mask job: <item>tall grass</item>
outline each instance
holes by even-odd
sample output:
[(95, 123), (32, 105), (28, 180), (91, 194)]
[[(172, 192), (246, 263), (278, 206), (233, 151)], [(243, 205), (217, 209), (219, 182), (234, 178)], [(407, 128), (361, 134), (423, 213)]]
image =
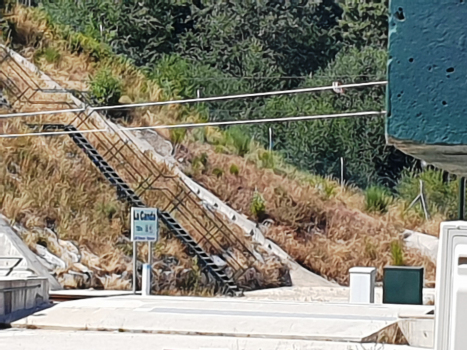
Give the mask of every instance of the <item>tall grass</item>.
[[(430, 169), (422, 172), (405, 171), (399, 183), (396, 188), (399, 197), (407, 203), (412, 202), (418, 195), (420, 191), (420, 180), (423, 181), (425, 196), (429, 212), (433, 215), (437, 213), (449, 219), (454, 219), (457, 214), (459, 184), (458, 179), (453, 175), (448, 182), (442, 171), (434, 169)], [(424, 214), (420, 203), (414, 208), (422, 217)]]
[(391, 243), (390, 249), (391, 247), (392, 264), (395, 266), (404, 266), (405, 262), (404, 261), (404, 256), (403, 243), (397, 240), (392, 242)]
[(369, 212), (378, 212), (383, 214), (387, 212), (390, 205), (392, 203), (393, 199), (389, 192), (386, 188), (379, 186), (373, 186), (368, 188), (365, 192), (365, 210)]
[(120, 78), (114, 75), (114, 74), (109, 68), (105, 67), (97, 71), (90, 81), (90, 91), (92, 95), (99, 103), (106, 104), (114, 105), (118, 103), (120, 98), (122, 95), (122, 82)]

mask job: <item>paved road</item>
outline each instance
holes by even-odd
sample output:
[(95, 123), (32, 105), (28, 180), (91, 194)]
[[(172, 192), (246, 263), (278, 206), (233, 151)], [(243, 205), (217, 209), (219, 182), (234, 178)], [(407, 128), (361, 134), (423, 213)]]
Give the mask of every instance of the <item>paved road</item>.
[(194, 336), (149, 334), (137, 334), (113, 332), (65, 331), (16, 329), (0, 330), (0, 348), (11, 350), (120, 350), (136, 349), (141, 350), (423, 350), (405, 346), (376, 345), (366, 344), (365, 345), (333, 342), (323, 342), (299, 340), (253, 339), (229, 337)]

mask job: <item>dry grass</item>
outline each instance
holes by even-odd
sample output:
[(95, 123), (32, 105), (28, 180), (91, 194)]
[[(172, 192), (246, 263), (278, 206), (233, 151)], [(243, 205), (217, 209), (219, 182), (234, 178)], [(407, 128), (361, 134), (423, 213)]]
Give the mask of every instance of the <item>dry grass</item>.
[[(185, 165), (189, 167), (193, 159), (203, 153), (207, 155), (208, 167), (202, 171), (190, 171), (194, 179), (210, 190), (234, 208), (249, 217), (254, 218), (250, 206), (255, 190), (259, 191), (265, 199), (266, 217), (275, 223), (265, 231), (266, 236), (281, 246), (300, 263), (316, 273), (346, 285), (349, 279), (348, 270), (354, 266), (374, 266), (378, 268), (378, 279), (381, 279), (383, 267), (394, 263), (390, 247), (392, 242), (401, 240), (399, 236), (404, 228), (420, 228), (418, 219), (414, 218), (410, 214), (403, 214), (399, 206), (393, 206), (386, 215), (371, 215), (363, 213), (358, 207), (363, 205), (362, 195), (352, 189), (347, 193), (336, 185), (335, 194), (329, 195), (313, 182), (290, 178), (281, 174), (277, 174), (271, 169), (260, 169), (255, 163), (234, 155), (218, 154), (210, 146), (193, 143), (186, 144)], [(404, 249), (404, 263), (411, 266), (425, 266), (427, 280), (434, 280), (435, 266), (429, 259), (412, 250)], [(223, 176), (219, 179), (212, 169), (224, 169)], [(239, 170), (237, 175), (230, 174), (229, 169), (234, 164)], [(349, 198), (350, 205), (345, 202)], [(403, 215), (407, 218), (404, 222)]]
[[(176, 218), (193, 237), (202, 243), (203, 248), (210, 254), (219, 254), (226, 250), (230, 253), (224, 256), (232, 267), (231, 274), (237, 269), (248, 269), (249, 266), (254, 266), (239, 281), (244, 288), (274, 287), (281, 283), (288, 271), (280, 260), (264, 251), (256, 251), (264, 257), (265, 263), (259, 264), (250, 252), (254, 248), (250, 238), (245, 236), (243, 231), (217, 214), (209, 212), (203, 208), (198, 198), (167, 167), (157, 163), (150, 154), (143, 156), (139, 150), (130, 145), (122, 148), (112, 159), (111, 164), (121, 177), (134, 188), (139, 188), (146, 178), (153, 188), (140, 194), (147, 205), (174, 212)], [(44, 118), (32, 118), (29, 122), (72, 123), (82, 130), (101, 128), (106, 126), (97, 114), (82, 116), (82, 120), (71, 114), (58, 114)], [(14, 105), (15, 109), (22, 111), (34, 110), (41, 101), (54, 101), (46, 106), (51, 109), (61, 108), (60, 104), (71, 101), (69, 94), (35, 93), (33, 102), (22, 100)], [(9, 60), (1, 67), (17, 85), (22, 90), (29, 86), (37, 85), (42, 88), (50, 88), (38, 75), (19, 73), (13, 61)], [(87, 138), (103, 155), (116, 144), (123, 147), (122, 137), (117, 133), (112, 134), (88, 134)], [(79, 237), (89, 237), (87, 245), (95, 244), (94, 239), (99, 234), (105, 237), (95, 221), (81, 223), (79, 230)], [(91, 59), (65, 54), (58, 55), (65, 61), (76, 57), (73, 72), (83, 70), (93, 65), (85, 63)], [(126, 69), (125, 74), (125, 82), (136, 89), (143, 76), (134, 69)], [(60, 62), (49, 65), (42, 61), (48, 74), (54, 77), (58, 75), (63, 78), (66, 71)], [(5, 201), (8, 213), (14, 215), (11, 211), (19, 206), (12, 202), (19, 200), (13, 196)], [(145, 87), (145, 90), (153, 99), (158, 90)], [(44, 207), (51, 207), (51, 200), (46, 192)], [(22, 30), (25, 37), (31, 36), (27, 31), (34, 28), (25, 26)], [(35, 50), (28, 48), (24, 53), (33, 58)], [(61, 215), (70, 215), (67, 207), (62, 208), (60, 203)], [(64, 191), (60, 197), (65, 202), (69, 194)], [(41, 173), (34, 173), (35, 180), (41, 181)], [(100, 177), (94, 173), (94, 180), (87, 179), (82, 182), (95, 181)], [(95, 231), (93, 235), (85, 235), (88, 229)], [(59, 228), (65, 230), (74, 229), (69, 225)], [(78, 190), (84, 192), (88, 190), (84, 185)], [(20, 10), (17, 20), (22, 19)], [(101, 254), (107, 254), (108, 250), (104, 249)], [(209, 239), (203, 240), (207, 232)], [(73, 210), (79, 210), (79, 203)], [(28, 169), (33, 164), (25, 164)], [(187, 272), (181, 264), (180, 269)], [(26, 208), (30, 203), (23, 203)], [(155, 114), (145, 114), (150, 117)], [(56, 217), (61, 216), (57, 212)], [(182, 204), (177, 203), (180, 199)]]
[[(0, 139), (0, 207), (4, 215), (25, 227), (27, 231), (22, 237), (33, 249), (38, 242), (45, 241), (49, 250), (67, 262), (67, 270), (56, 271), (60, 281), (68, 288), (81, 287), (79, 280), (66, 278), (70, 271), (82, 272), (77, 264), (68, 259), (62, 243), (45, 231), (44, 226), (53, 228), (60, 240), (73, 241), (79, 249), (81, 257), (79, 263), (83, 264), (93, 272), (93, 281), (91, 286), (95, 288), (126, 289), (130, 288), (131, 270), (131, 258), (126, 254), (131, 254), (131, 244), (120, 245), (122, 234), (128, 231), (128, 213), (125, 205), (117, 201), (114, 189), (103, 180), (100, 174), (68, 137), (35, 138)], [(165, 258), (175, 259), (180, 270), (190, 271), (196, 268), (192, 258), (187, 255), (184, 248), (177, 240), (164, 238), (157, 244), (155, 253), (156, 261)], [(181, 271), (174, 271), (170, 277), (177, 282), (176, 289), (181, 292), (181, 282), (185, 279)], [(164, 292), (170, 292), (174, 282), (168, 283), (158, 279), (159, 284), (155, 288)], [(22, 126), (16, 122), (5, 126), (5, 132), (17, 132)], [(148, 253), (141, 248), (139, 257), (143, 262)], [(157, 271), (171, 271), (167, 267), (155, 267)], [(190, 292), (195, 294), (196, 290), (192, 288)], [(208, 286), (200, 284), (200, 289)]]
[[(265, 234), (286, 250), (298, 261), (313, 271), (344, 284), (348, 284), (348, 269), (353, 266), (376, 266), (381, 277), (382, 268), (393, 263), (390, 247), (392, 242), (400, 242), (399, 234), (405, 229), (411, 229), (436, 235), (443, 217), (437, 216), (432, 220), (426, 221), (413, 211), (405, 212), (407, 203), (395, 202), (385, 214), (364, 214), (364, 195), (358, 189), (340, 186), (331, 180), (305, 174), (279, 162), (270, 169), (265, 168), (261, 156), (265, 151), (257, 147), (244, 158), (229, 154), (217, 153), (215, 147), (187, 140), (181, 148), (179, 156), (184, 158), (185, 171), (193, 176), (197, 181), (234, 208), (252, 218), (250, 210), (252, 197), (256, 190), (265, 198), (266, 216), (275, 222)], [(67, 43), (61, 42), (49, 32), (45, 24), (34, 19), (29, 10), (20, 9), (16, 13), (16, 20), (19, 24), (25, 38), (34, 38), (36, 32), (46, 32), (44, 45), (53, 45), (62, 53), (59, 65), (41, 62), (42, 70), (68, 87), (74, 87), (75, 81), (84, 81), (101, 66), (108, 66), (122, 79), (126, 96), (130, 101), (155, 100), (160, 99), (161, 91), (154, 83), (147, 80), (141, 72), (129, 65), (107, 59), (95, 62), (85, 54), (74, 55), (67, 52)], [(140, 111), (134, 114), (130, 125), (154, 125), (174, 122), (181, 119), (181, 106), (173, 106)], [(426, 267), (427, 280), (434, 280), (435, 266), (431, 261), (415, 252), (404, 248), (404, 264)], [(192, 167), (194, 159), (204, 153), (208, 155), (208, 166)], [(224, 137), (216, 128), (207, 128), (205, 132), (207, 139), (218, 139)], [(238, 168), (238, 174), (232, 174), (230, 170), (233, 164)], [(34, 50), (29, 49), (24, 54), (34, 57)], [(170, 134), (161, 130), (162, 135), (168, 139)], [(198, 115), (192, 114), (189, 119), (198, 120)], [(80, 88), (87, 88), (86, 84), (81, 82)], [(222, 175), (217, 171), (213, 172), (214, 168), (222, 170)]]

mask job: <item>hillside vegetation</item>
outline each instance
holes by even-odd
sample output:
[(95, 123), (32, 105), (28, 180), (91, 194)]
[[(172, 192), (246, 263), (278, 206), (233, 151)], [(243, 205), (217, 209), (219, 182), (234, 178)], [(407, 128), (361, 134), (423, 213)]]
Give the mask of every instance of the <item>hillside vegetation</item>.
[[(362, 191), (351, 186), (343, 187), (331, 180), (302, 172), (286, 164), (294, 161), (280, 153), (265, 151), (259, 143), (251, 140), (242, 129), (217, 130), (213, 127), (185, 132), (160, 132), (177, 145), (177, 159), (181, 160), (184, 171), (236, 209), (259, 222), (269, 218), (274, 223), (264, 232), (302, 264), (313, 271), (344, 284), (348, 283), (348, 269), (353, 266), (377, 266), (380, 279), (383, 266), (390, 264), (425, 266), (428, 281), (434, 280), (434, 263), (417, 253), (406, 249), (399, 235), (405, 228), (436, 234), (445, 213), (435, 214), (433, 220), (425, 222), (417, 211), (405, 211), (408, 202), (393, 198), (390, 194), (375, 192), (378, 198), (384, 196), (384, 210), (371, 208)], [(52, 11), (53, 5), (45, 3), (50, 16), (41, 10), (17, 8), (8, 19), (12, 43), (51, 76), (62, 84), (70, 88), (90, 89), (98, 100), (97, 85), (107, 90), (102, 96), (120, 96), (119, 100), (141, 101), (184, 96), (183, 89), (194, 87), (188, 95), (194, 93), (195, 87), (183, 72), (208, 72), (213, 77), (223, 77), (227, 74), (218, 67), (197, 65), (196, 61), (185, 58), (154, 57), (154, 67), (137, 68), (133, 64), (140, 62), (132, 57), (114, 55), (118, 47), (109, 39), (96, 40), (95, 33), (60, 25), (61, 17)], [(303, 123), (304, 129), (294, 130), (295, 139), (310, 139), (307, 127), (319, 129), (333, 128), (335, 137), (341, 134), (355, 140), (359, 130), (366, 136), (357, 138), (358, 142), (369, 142), (366, 153), (356, 144), (355, 160), (371, 159), (365, 166), (355, 167), (355, 174), (361, 170), (369, 185), (382, 168), (375, 168), (375, 153), (390, 171), (403, 168), (407, 161), (398, 152), (384, 146), (381, 120), (355, 121)], [(382, 91), (356, 91), (355, 95), (341, 97), (328, 93), (322, 95), (275, 99), (259, 103), (259, 108), (275, 110), (272, 106), (306, 106), (310, 100), (325, 107), (315, 112), (350, 109), (354, 106), (377, 107), (371, 103), (382, 103)], [(183, 120), (197, 121), (215, 117), (212, 113), (212, 106), (203, 106), (193, 109), (172, 106), (137, 111), (129, 115), (115, 115), (125, 125), (151, 125), (176, 122)], [(332, 62), (318, 64), (316, 68), (328, 73), (338, 66), (341, 73), (348, 72), (348, 67), (374, 67), (371, 62), (383, 62), (386, 55), (377, 47), (386, 40), (383, 35), (368, 48), (362, 48), (357, 42), (352, 49), (340, 42)], [(337, 139), (327, 144), (322, 144), (330, 134), (323, 134), (314, 141), (323, 148), (315, 156), (324, 162), (327, 154), (338, 155), (330, 148), (340, 144)], [(294, 151), (294, 156), (302, 162), (304, 158), (301, 146)], [(345, 21), (341, 22), (325, 32), (346, 28)], [(390, 166), (386, 157), (393, 157), (401, 163)], [(350, 32), (340, 40), (359, 39)], [(322, 84), (325, 80), (310, 79), (307, 83)], [(69, 5), (70, 15), (80, 10)], [(345, 51), (362, 58), (353, 60)], [(232, 84), (249, 80), (232, 79)], [(343, 150), (351, 147), (342, 141)], [(311, 101), (308, 108), (317, 108)], [(120, 34), (113, 30), (115, 38)], [(389, 177), (394, 174), (384, 173)]]
[[(274, 0), (262, 1), (251, 0), (228, 2), (205, 0), (193, 2), (168, 0), (115, 2), (111, 0), (85, 1), (63, 0), (46, 0), (39, 2), (51, 22), (107, 46), (113, 52), (123, 56), (144, 70), (164, 90), (164, 96), (195, 97), (198, 88), (202, 95), (209, 96), (330, 85), (335, 81), (349, 83), (385, 80), (387, 36), (387, 0), (343, 1), (325, 0), (318, 2), (305, 0), (288, 2)], [(404, 167), (411, 166), (413, 161), (393, 148), (385, 145), (384, 132), (384, 118), (346, 119), (244, 127), (242, 131), (265, 146), (268, 141), (268, 127), (274, 128), (275, 148), (290, 164), (319, 175), (340, 177), (340, 156), (345, 159), (345, 180), (362, 188), (374, 184), (395, 185)], [(217, 120), (264, 118), (321, 114), (384, 109), (384, 86), (350, 90), (343, 95), (327, 92), (309, 95), (217, 103), (211, 103), (199, 108), (204, 119)]]

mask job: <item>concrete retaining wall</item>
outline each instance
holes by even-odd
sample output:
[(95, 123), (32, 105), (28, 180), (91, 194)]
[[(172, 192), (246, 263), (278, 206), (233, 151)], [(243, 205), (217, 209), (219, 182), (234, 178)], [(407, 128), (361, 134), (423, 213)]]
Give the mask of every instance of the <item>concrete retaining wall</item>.
[(49, 298), (49, 281), (45, 278), (29, 278), (25, 279), (5, 278), (0, 278), (0, 324), (8, 324), (22, 318), (30, 315), (38, 310), (48, 307), (50, 305)]

